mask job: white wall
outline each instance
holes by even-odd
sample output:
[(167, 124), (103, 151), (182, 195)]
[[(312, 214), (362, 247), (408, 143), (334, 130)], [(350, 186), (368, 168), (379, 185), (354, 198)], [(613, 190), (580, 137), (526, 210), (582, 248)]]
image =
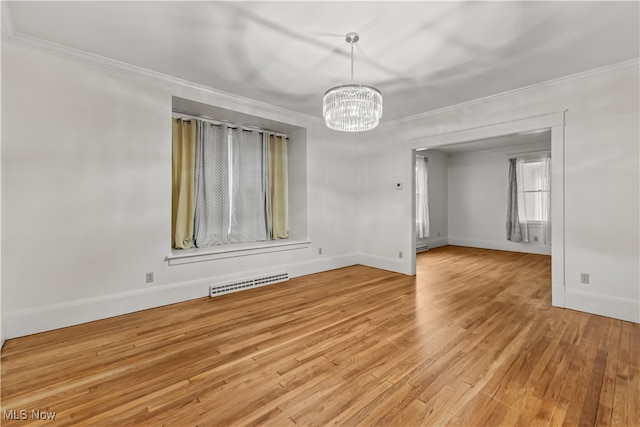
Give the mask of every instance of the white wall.
[[(357, 238), (356, 151), (350, 135), (329, 131), (319, 119), (181, 82), (82, 58), (3, 42), (2, 53), (3, 192), (2, 279), (6, 326), (9, 338), (207, 295), (208, 284), (261, 273), (288, 270), (293, 277), (356, 263)], [(307, 227), (310, 248), (172, 266), (164, 259), (170, 250), (170, 176), (171, 160), (170, 125), (172, 95), (306, 128), (308, 218)], [(155, 272), (155, 283), (145, 284), (145, 272)]]
[[(317, 119), (181, 82), (124, 70), (109, 64), (2, 42), (2, 273), (3, 325), (9, 338), (206, 295), (208, 283), (286, 269), (294, 276), (357, 263), (408, 273), (415, 242), (412, 215), (412, 140), (568, 109), (565, 132), (565, 235), (566, 307), (640, 322), (639, 131), (639, 67), (637, 61), (608, 69), (382, 125), (377, 131), (351, 136), (330, 131)], [(170, 123), (172, 95), (306, 128), (307, 132), (308, 236), (313, 244), (307, 249), (258, 255), (169, 267), (164, 258), (169, 251), (170, 205)], [(579, 272), (591, 273), (591, 286), (579, 285)], [(155, 284), (144, 284), (146, 271), (155, 272)], [(394, 190), (397, 182), (405, 184), (402, 191)]]
[(507, 154), (511, 154), (550, 148), (550, 143), (542, 146), (538, 144), (534, 146), (520, 146), (484, 152), (449, 155), (448, 172), (449, 191), (448, 195), (449, 213), (449, 244), (482, 248), (544, 254), (551, 255), (551, 246), (540, 243), (533, 243), (533, 235), (539, 235), (539, 230), (531, 228), (531, 243), (510, 242), (506, 240), (506, 215), (508, 184), (508, 167)]
[[(4, 345), (6, 337), (5, 329), (6, 323), (4, 320), (4, 315), (5, 311), (3, 307), (3, 303), (4, 301), (2, 297), (3, 292), (2, 281), (2, 224), (3, 220), (2, 217), (3, 183), (2, 177), (3, 173), (2, 171), (3, 155), (2, 157), (3, 146), (1, 142), (4, 140), (4, 133), (1, 125), (2, 121), (0, 119), (0, 348)], [(0, 42), (0, 76), (1, 74), (1, 63), (2, 47)], [(0, 100), (2, 100), (2, 84), (0, 84)], [(2, 102), (0, 102), (0, 117), (2, 117)], [(0, 6), (0, 16), (2, 13), (2, 9)]]
[[(397, 271), (412, 273), (412, 264), (410, 259), (397, 259), (398, 251), (408, 251), (414, 244), (411, 231), (411, 194), (393, 191), (393, 182), (404, 182), (407, 190), (411, 184), (411, 150), (421, 138), (483, 127), (566, 110), (564, 169), (565, 176), (564, 239), (565, 304), (569, 308), (640, 322), (640, 209), (639, 205), (640, 75), (639, 61), (635, 60), (616, 66), (536, 86), (385, 124), (374, 133), (361, 138), (361, 144), (368, 147), (361, 157), (362, 170), (372, 178), (360, 181), (358, 211), (361, 217), (359, 243), (360, 259), (368, 265), (393, 268)], [(580, 272), (590, 273), (591, 284), (587, 286), (579, 284)]]
[(427, 245), (431, 248), (447, 245), (448, 241), (448, 184), (447, 161), (447, 154), (437, 150), (427, 150), (417, 153), (428, 158), (428, 179), (430, 233), (429, 237), (423, 238), (416, 238), (416, 246)]

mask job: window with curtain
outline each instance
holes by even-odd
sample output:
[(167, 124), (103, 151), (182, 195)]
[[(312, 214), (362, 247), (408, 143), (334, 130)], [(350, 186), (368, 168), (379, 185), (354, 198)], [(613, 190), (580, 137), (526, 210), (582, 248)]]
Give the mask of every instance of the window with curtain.
[(551, 159), (549, 154), (535, 156), (529, 155), (509, 159), (509, 183), (507, 221), (507, 240), (519, 242), (529, 242), (529, 226), (533, 225), (542, 227), (543, 243), (551, 243), (550, 192), (551, 188), (550, 163)]
[(255, 129), (244, 129), (239, 126), (197, 119), (173, 118), (172, 153), (172, 247), (176, 249), (200, 248), (237, 243), (256, 242), (288, 238), (287, 197), (287, 144), (285, 136)]
[(419, 238), (424, 238), (429, 236), (429, 230), (430, 226), (429, 221), (429, 206), (428, 183), (428, 160), (425, 156), (416, 155), (415, 183), (416, 193), (416, 236)]

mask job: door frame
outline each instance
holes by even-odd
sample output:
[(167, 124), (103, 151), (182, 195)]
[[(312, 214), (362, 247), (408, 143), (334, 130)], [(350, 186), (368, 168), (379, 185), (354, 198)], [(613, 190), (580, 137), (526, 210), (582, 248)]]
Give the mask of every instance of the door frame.
[(407, 155), (410, 159), (411, 173), (411, 190), (407, 197), (411, 197), (411, 216), (410, 221), (407, 225), (407, 242), (411, 242), (411, 255), (410, 275), (416, 275), (415, 230), (415, 157), (417, 149), (436, 149), (440, 146), (467, 142), (544, 129), (549, 129), (551, 134), (551, 156), (552, 160), (551, 183), (551, 194), (552, 246), (551, 250), (552, 270), (552, 305), (558, 307), (565, 307), (565, 250), (564, 246), (565, 234), (565, 198), (564, 194), (565, 188), (564, 158), (565, 150), (565, 111), (556, 112), (513, 120), (501, 123), (482, 126), (406, 140), (405, 145)]

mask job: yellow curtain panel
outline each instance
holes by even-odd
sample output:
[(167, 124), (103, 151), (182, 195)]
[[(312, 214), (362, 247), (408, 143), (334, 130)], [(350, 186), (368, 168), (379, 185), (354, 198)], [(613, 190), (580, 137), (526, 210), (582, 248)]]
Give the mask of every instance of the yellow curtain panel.
[(185, 120), (173, 117), (172, 122), (172, 248), (185, 249), (192, 247), (194, 216), (194, 168), (197, 125), (196, 120)]
[(268, 175), (269, 197), (270, 199), (268, 225), (272, 239), (288, 238), (287, 201), (287, 163), (286, 140), (283, 136), (268, 135)]

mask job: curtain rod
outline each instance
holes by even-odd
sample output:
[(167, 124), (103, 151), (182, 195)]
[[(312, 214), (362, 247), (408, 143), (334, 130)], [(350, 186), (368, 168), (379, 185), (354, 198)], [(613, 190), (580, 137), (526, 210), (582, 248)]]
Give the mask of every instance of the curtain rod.
[[(231, 128), (236, 129), (240, 129), (248, 131), (257, 131), (260, 133), (267, 133), (283, 137), (288, 140), (288, 135), (271, 131), (252, 126), (244, 125), (237, 124), (216, 119), (206, 116), (194, 115), (174, 110), (171, 114), (175, 114), (188, 117), (188, 118), (193, 119), (201, 120), (207, 122), (217, 125), (226, 125)], [(180, 118), (179, 116), (174, 118)]]

